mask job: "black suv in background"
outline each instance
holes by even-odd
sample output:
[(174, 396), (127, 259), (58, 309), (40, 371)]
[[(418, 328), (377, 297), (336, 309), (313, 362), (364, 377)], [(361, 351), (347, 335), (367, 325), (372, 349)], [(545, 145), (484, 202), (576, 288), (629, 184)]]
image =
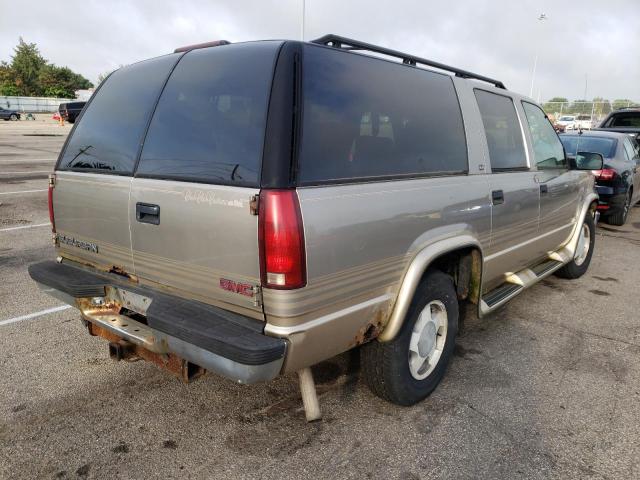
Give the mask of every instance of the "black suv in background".
[(640, 107), (630, 107), (614, 111), (607, 116), (597, 129), (600, 130), (605, 130), (614, 132), (625, 133), (635, 137), (638, 140), (640, 140)]
[(80, 102), (75, 102), (63, 103), (59, 105), (59, 112), (60, 116), (70, 123), (75, 123), (76, 118), (79, 116), (82, 110), (86, 104), (86, 102), (82, 101)]

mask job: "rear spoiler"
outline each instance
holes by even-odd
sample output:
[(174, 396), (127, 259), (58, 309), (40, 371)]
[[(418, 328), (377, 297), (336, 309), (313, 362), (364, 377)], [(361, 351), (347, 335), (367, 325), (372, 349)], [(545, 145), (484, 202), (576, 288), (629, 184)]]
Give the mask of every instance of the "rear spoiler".
[(186, 52), (191, 50), (212, 47), (221, 46), (230, 44), (230, 42), (226, 40), (219, 40), (197, 44), (176, 48), (174, 51), (174, 53)]

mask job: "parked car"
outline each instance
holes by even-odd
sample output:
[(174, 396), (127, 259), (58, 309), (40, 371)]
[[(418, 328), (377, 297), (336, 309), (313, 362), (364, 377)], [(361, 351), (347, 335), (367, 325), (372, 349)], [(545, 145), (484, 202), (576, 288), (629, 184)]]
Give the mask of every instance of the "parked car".
[[(47, 292), (78, 308), (90, 334), (107, 339), (113, 359), (144, 358), (168, 369), (187, 382), (207, 369), (241, 383), (269, 380), (282, 373), (298, 371), (308, 420), (320, 417), (310, 366), (361, 345), (363, 376), (376, 395), (400, 405), (412, 405), (429, 395), (441, 380), (452, 357), (461, 309), (484, 317), (551, 273), (575, 279), (587, 271), (594, 248), (597, 195), (591, 170), (602, 169), (602, 155), (585, 152), (569, 165), (560, 141), (541, 108), (530, 99), (507, 90), (500, 81), (399, 52), (330, 34), (313, 42), (269, 41), (184, 47), (176, 53), (122, 67), (101, 84), (63, 148), (50, 181), (49, 204), (58, 260), (30, 265), (29, 274)], [(351, 51), (381, 53), (397, 62)]]
[(625, 133), (635, 138), (636, 140), (640, 140), (640, 107), (632, 107), (618, 110), (610, 113), (601, 123), (598, 128), (598, 130), (602, 130)]
[(15, 110), (7, 109), (0, 107), (0, 119), (7, 121), (11, 120), (14, 121), (20, 120), (21, 116), (19, 112)]
[(589, 130), (593, 128), (593, 121), (591, 116), (589, 115), (578, 115), (576, 118), (575, 125), (575, 129)]
[(576, 132), (562, 134), (560, 137), (569, 158), (573, 158), (580, 151), (598, 152), (604, 157), (604, 169), (594, 171), (596, 178), (596, 189), (599, 196), (599, 200), (597, 208), (605, 222), (615, 225), (623, 225), (626, 221), (631, 206), (640, 201), (640, 150), (636, 141), (627, 135), (621, 133), (592, 130), (581, 134)]
[(566, 130), (572, 130), (576, 128), (576, 116), (569, 115), (566, 115), (562, 116), (558, 119), (557, 124), (562, 127)]
[(82, 101), (78, 102), (60, 103), (58, 110), (60, 115), (67, 121), (73, 124), (82, 111), (87, 102)]

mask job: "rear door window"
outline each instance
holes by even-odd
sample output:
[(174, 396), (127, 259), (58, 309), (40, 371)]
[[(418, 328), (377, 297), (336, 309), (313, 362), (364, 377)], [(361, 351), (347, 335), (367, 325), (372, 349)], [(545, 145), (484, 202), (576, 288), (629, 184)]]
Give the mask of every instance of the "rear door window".
[(396, 178), (467, 172), (468, 168), (466, 142), (460, 109), (452, 81), (449, 76), (384, 60), (312, 45), (305, 45), (303, 72), (303, 121), (301, 146), (299, 160), (299, 180), (301, 184), (309, 184), (351, 181), (388, 177)]
[(486, 135), (490, 157), (492, 171), (498, 171), (528, 169), (521, 128), (512, 99), (506, 96), (496, 94), (483, 90), (476, 89), (475, 94), (480, 111)]
[(275, 60), (281, 42), (261, 42), (257, 43), (240, 44), (193, 50), (182, 58), (172, 74), (162, 94), (151, 122), (141, 156), (136, 176), (222, 184), (257, 186), (259, 179), (267, 110)]
[(564, 150), (561, 142), (551, 124), (542, 110), (536, 105), (526, 102), (522, 102), (531, 136), (535, 162), (538, 169), (550, 169), (567, 168)]
[[(77, 124), (60, 160), (58, 168), (64, 170), (78, 170), (99, 173), (132, 174), (144, 131), (163, 84), (180, 55), (172, 54), (124, 67), (112, 73), (94, 96), (83, 115), (82, 122)], [(71, 108), (72, 104), (67, 104), (66, 109)]]

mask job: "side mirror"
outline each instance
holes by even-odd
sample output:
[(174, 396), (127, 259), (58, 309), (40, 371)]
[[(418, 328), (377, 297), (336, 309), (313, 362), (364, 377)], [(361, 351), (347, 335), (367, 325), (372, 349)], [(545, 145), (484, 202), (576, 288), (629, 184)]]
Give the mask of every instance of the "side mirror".
[(575, 168), (578, 170), (603, 170), (604, 161), (603, 157), (600, 153), (590, 152), (577, 152), (575, 159)]

